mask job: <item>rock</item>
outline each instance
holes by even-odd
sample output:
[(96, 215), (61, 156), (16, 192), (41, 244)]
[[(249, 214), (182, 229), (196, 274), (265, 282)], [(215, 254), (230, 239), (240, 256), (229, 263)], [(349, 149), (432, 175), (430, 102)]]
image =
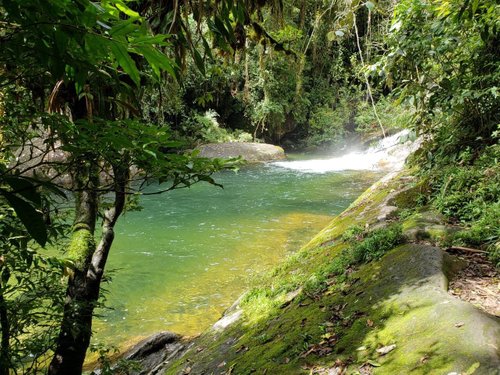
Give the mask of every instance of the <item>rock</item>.
[(422, 211), (413, 215), (404, 221), (403, 226), (403, 234), (409, 239), (413, 241), (429, 241), (435, 243), (445, 240), (460, 229), (453, 226), (443, 224), (445, 221), (444, 217), (436, 212), (428, 211)]
[(140, 371), (130, 372), (131, 375), (148, 375), (159, 374), (163, 367), (167, 365), (170, 361), (176, 357), (184, 347), (180, 336), (171, 332), (164, 331), (153, 335), (140, 342), (124, 354), (124, 359), (138, 362), (140, 366)]
[(242, 310), (238, 309), (236, 310), (230, 314), (226, 315), (215, 323), (212, 328), (216, 331), (221, 331), (228, 327), (230, 325), (237, 321), (241, 317), (242, 313)]
[[(448, 281), (445, 272), (447, 260), (442, 250), (436, 247), (425, 245), (407, 244), (399, 247), (387, 254), (377, 265), (377, 274), (365, 276), (372, 282), (366, 285), (363, 296), (368, 296), (374, 302), (373, 311), (381, 310), (392, 311), (380, 329), (372, 331), (364, 338), (363, 343), (368, 346), (378, 346), (382, 343), (397, 342), (397, 349), (381, 357), (381, 374), (431, 373), (430, 368), (436, 373), (445, 373), (460, 368), (459, 373), (465, 373), (475, 362), (480, 365), (474, 374), (495, 374), (500, 366), (500, 358), (497, 349), (500, 344), (500, 322), (498, 318), (487, 314), (470, 304), (457, 299), (447, 292)], [(429, 356), (425, 363), (419, 363), (423, 355)], [(456, 327), (456, 322), (460, 322), (460, 327)]]
[(281, 147), (269, 144), (261, 143), (228, 142), (225, 143), (214, 143), (202, 145), (197, 148), (200, 152), (199, 156), (211, 158), (225, 158), (242, 156), (240, 157), (249, 162), (261, 162), (285, 159), (285, 155), (284, 151)]

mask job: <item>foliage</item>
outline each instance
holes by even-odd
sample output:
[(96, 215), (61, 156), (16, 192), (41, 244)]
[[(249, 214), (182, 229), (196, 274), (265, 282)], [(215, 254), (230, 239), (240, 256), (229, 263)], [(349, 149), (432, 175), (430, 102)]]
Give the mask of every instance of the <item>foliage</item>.
[(397, 225), (389, 226), (388, 227), (374, 230), (365, 235), (362, 241), (351, 244), (352, 257), (354, 264), (365, 263), (378, 259), (387, 252), (403, 242), (403, 238), (401, 226)]
[(373, 73), (384, 77), (386, 84), (394, 88), (404, 100), (415, 106), (416, 112), (414, 125), (418, 133), (424, 136), (424, 145), (413, 158), (413, 163), (420, 166), (421, 180), (427, 181), (432, 190), (425, 203), (431, 204), (453, 221), (459, 222), (470, 230), (460, 234), (456, 241), (476, 246), (484, 246), (493, 249), (498, 237), (498, 200), (500, 184), (498, 178), (498, 125), (500, 121), (500, 97), (497, 86), (500, 79), (499, 53), (500, 7), (497, 2), (489, 0), (445, 1), (404, 0), (395, 7), (393, 23), (386, 38), (390, 49), (372, 68)]
[[(210, 176), (214, 172), (229, 166), (226, 161), (197, 158), (196, 152), (183, 152), (181, 143), (172, 139), (170, 130), (142, 122), (138, 105), (142, 72), (157, 81), (166, 74), (177, 78), (178, 71), (169, 53), (171, 35), (153, 34), (146, 18), (134, 9), (136, 3), (119, 0), (92, 2), (87, 0), (50, 2), (9, 0), (3, 2), (0, 14), (0, 37), (2, 44), (0, 54), (2, 98), (6, 105), (2, 105), (2, 138), (1, 196), (15, 212), (32, 237), (43, 246), (48, 238), (45, 222), (52, 219), (41, 215), (43, 209), (60, 219), (60, 213), (51, 206), (40, 206), (38, 187), (44, 184), (52, 186), (56, 183), (75, 192), (74, 222), (70, 252), (73, 262), (66, 262), (69, 277), (59, 335), (54, 346), (54, 337), (49, 341), (55, 354), (48, 370), (50, 374), (80, 372), (91, 335), (91, 320), (98, 298), (105, 265), (114, 237), (113, 228), (124, 209), (127, 195), (153, 181), (165, 183), (165, 191), (203, 181), (216, 184)], [(11, 365), (9, 351), (15, 350), (6, 334), (1, 346), (5, 360), (1, 369), (3, 375)], [(99, 216), (104, 220), (101, 238), (93, 241)], [(16, 270), (17, 276), (29, 268), (29, 264)], [(142, 184), (131, 184), (134, 177), (142, 180)], [(2, 331), (8, 332), (8, 324), (3, 320)], [(130, 170), (140, 171), (139, 176), (130, 176)], [(40, 296), (34, 303), (45, 304)], [(21, 317), (30, 316), (27, 310)], [(22, 253), (23, 246), (16, 249)]]
[(109, 347), (102, 344), (92, 344), (90, 347), (90, 352), (97, 353), (98, 357), (97, 363), (99, 367), (97, 371), (92, 371), (90, 375), (125, 375), (135, 371), (141, 371), (141, 366), (138, 362), (131, 360), (126, 360), (122, 358), (117, 361), (115, 357), (119, 354), (119, 350), (114, 347)]
[(348, 122), (351, 116), (350, 110), (348, 104), (342, 101), (342, 105), (335, 110), (328, 108), (319, 108), (314, 112), (312, 113), (310, 121), (310, 129), (308, 143), (312, 145), (318, 145), (324, 143), (334, 144), (339, 142), (343, 137), (345, 130), (345, 123)]
[(391, 48), (374, 70), (385, 76), (388, 82), (398, 82), (398, 92), (417, 107), (418, 115), (417, 128), (421, 134), (433, 135), (426, 146), (427, 152), (422, 154), (422, 162), (428, 168), (441, 164), (446, 165), (466, 147), (476, 150), (492, 143), (491, 136), (500, 120), (500, 97), (497, 92), (497, 84), (500, 78), (500, 69), (497, 63), (499, 56), (498, 44), (500, 21), (500, 8), (495, 1), (447, 1), (442, 3), (419, 0), (407, 0), (399, 3), (396, 8), (394, 21), (387, 39)]
[(221, 127), (218, 121), (218, 114), (213, 110), (208, 110), (203, 115), (197, 114), (185, 120), (181, 125), (182, 133), (182, 137), (192, 140), (189, 142), (195, 144), (201, 142), (209, 143), (230, 142), (252, 142), (252, 135), (241, 130), (236, 130), (232, 131)]
[[(1, 275), (0, 292), (0, 322), (2, 338), (0, 349), (0, 368), (4, 371), (8, 369), (15, 371), (20, 371), (24, 374), (36, 373), (42, 368), (46, 366), (48, 352), (53, 349), (55, 338), (57, 331), (53, 328), (61, 318), (64, 299), (64, 285), (61, 276), (64, 266), (63, 262), (55, 258), (40, 254), (37, 244), (31, 240), (29, 234), (20, 224), (19, 219), (13, 209), (0, 200), (0, 271)], [(49, 239), (55, 242), (57, 234), (64, 231), (60, 225), (53, 223), (49, 232)]]
[(343, 282), (348, 274), (354, 267), (380, 259), (386, 253), (405, 241), (402, 232), (402, 227), (398, 224), (394, 224), (386, 227), (367, 231), (358, 226), (349, 227), (342, 236), (341, 239), (350, 245), (346, 249), (330, 263), (322, 267), (309, 278), (304, 286), (306, 293), (313, 294), (322, 291), (331, 277), (335, 276), (338, 282)]
[[(413, 121), (414, 111), (412, 107), (406, 103), (401, 103), (385, 97), (381, 97), (376, 104), (376, 109), (380, 119), (385, 129), (388, 131), (400, 129), (403, 127), (410, 127)], [(365, 134), (378, 134), (380, 129), (372, 107), (368, 102), (360, 102), (357, 108), (357, 112), (354, 118), (357, 132)]]
[(491, 251), (493, 260), (498, 264), (498, 251), (496, 247), (500, 237), (500, 182), (500, 171), (498, 163), (500, 156), (500, 144), (495, 144), (484, 149), (477, 158), (466, 148), (460, 155), (456, 164), (443, 168), (438, 172), (434, 170), (431, 176), (431, 186), (435, 189), (430, 202), (442, 213), (446, 215), (449, 219), (464, 224), (467, 230), (459, 232), (453, 240), (459, 244), (479, 247), (483, 246)]

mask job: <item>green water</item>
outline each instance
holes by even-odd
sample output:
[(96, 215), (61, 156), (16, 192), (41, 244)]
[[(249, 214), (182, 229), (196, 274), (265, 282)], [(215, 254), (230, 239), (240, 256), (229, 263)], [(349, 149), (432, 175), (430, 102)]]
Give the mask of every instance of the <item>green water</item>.
[(163, 330), (169, 330), (188, 335), (196, 334), (215, 322), (225, 310), (261, 272), (268, 270), (288, 253), (298, 249), (347, 206), (377, 178), (377, 174), (366, 172), (349, 172), (322, 174), (305, 174), (270, 166), (246, 167), (236, 174), (230, 172), (218, 174), (215, 179), (224, 185), (224, 190), (204, 183), (161, 195), (144, 196), (141, 200), (142, 211), (128, 213), (120, 220), (116, 230), (116, 237), (107, 267), (112, 270), (112, 282), (106, 285), (107, 303), (113, 310), (100, 311), (101, 316), (95, 323), (95, 341), (124, 347), (142, 337)]

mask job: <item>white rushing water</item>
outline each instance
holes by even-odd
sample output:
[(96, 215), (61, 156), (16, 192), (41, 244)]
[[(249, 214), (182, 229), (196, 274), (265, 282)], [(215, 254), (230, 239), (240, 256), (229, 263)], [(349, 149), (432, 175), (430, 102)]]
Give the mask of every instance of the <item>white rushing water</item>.
[(271, 163), (272, 165), (284, 168), (303, 172), (316, 173), (323, 173), (335, 171), (353, 170), (392, 171), (401, 169), (408, 155), (416, 150), (419, 146), (420, 142), (412, 137), (410, 137), (410, 130), (404, 130), (396, 134), (385, 138), (381, 140), (374, 146), (364, 151), (356, 152), (351, 152), (341, 156), (327, 159), (317, 159), (297, 161), (284, 161)]

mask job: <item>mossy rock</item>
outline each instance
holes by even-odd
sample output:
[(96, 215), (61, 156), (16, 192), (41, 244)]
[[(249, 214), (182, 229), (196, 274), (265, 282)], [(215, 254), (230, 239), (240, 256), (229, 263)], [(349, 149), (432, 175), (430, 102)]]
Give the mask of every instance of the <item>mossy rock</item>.
[(436, 212), (428, 210), (421, 210), (408, 218), (403, 223), (403, 234), (409, 239), (413, 241), (428, 241), (436, 244), (448, 241), (459, 229), (459, 228), (445, 224), (445, 220), (444, 216)]
[[(368, 348), (367, 358), (376, 359), (382, 366), (373, 370), (373, 374), (422, 374), (455, 372), (464, 374), (476, 367), (474, 374), (496, 374), (500, 366), (500, 358), (497, 349), (500, 344), (500, 320), (483, 312), (470, 304), (460, 301), (447, 293), (447, 280), (444, 271), (447, 267), (443, 253), (439, 248), (422, 245), (405, 245), (396, 249), (384, 257), (377, 265), (376, 283), (369, 285), (366, 291), (373, 303), (370, 309), (374, 314), (375, 327), (364, 337), (363, 346)], [(377, 355), (375, 348), (395, 344), (395, 350), (384, 356)], [(373, 275), (364, 275), (364, 280), (373, 279)], [(377, 322), (377, 316), (383, 318)]]
[[(448, 294), (443, 253), (440, 249), (432, 246), (410, 244), (397, 247), (379, 261), (364, 266), (352, 275), (346, 288), (335, 288), (325, 291), (314, 299), (304, 296), (254, 322), (240, 321), (217, 336), (210, 332), (198, 339), (189, 351), (168, 370), (166, 374), (181, 374), (188, 369), (190, 374), (223, 374), (229, 371), (234, 374), (304, 374), (315, 368), (335, 369), (337, 360), (353, 360), (346, 373), (355, 373), (362, 364), (377, 364), (370, 370), (375, 374), (446, 374), (451, 372), (464, 373), (475, 369), (474, 374), (495, 374), (500, 362), (496, 348), (500, 345), (500, 327), (499, 320)], [(336, 339), (326, 353), (307, 351), (322, 346), (329, 331)], [(396, 345), (394, 350), (381, 356), (376, 350), (390, 345)]]
[[(398, 192), (389, 202), (389, 204), (397, 206), (400, 209), (412, 209), (416, 207), (422, 195), (428, 195), (430, 192), (430, 188), (428, 182), (424, 181), (418, 183), (413, 186), (408, 187)], [(413, 178), (411, 181), (408, 177), (408, 183), (412, 183)]]

